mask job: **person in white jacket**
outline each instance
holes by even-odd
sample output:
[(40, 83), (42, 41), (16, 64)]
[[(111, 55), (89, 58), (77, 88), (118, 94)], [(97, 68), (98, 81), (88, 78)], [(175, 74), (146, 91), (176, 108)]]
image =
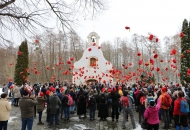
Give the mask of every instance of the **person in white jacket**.
[(7, 127), (8, 121), (10, 117), (11, 106), (7, 99), (7, 94), (6, 93), (2, 93), (1, 95), (0, 104), (0, 130), (7, 130)]

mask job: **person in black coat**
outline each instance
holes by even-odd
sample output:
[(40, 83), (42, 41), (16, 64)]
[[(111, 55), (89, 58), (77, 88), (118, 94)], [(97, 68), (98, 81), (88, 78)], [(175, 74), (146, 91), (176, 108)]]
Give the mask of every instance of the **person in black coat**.
[(98, 117), (100, 117), (100, 121), (105, 121), (108, 116), (108, 112), (107, 99), (107, 94), (103, 91), (105, 91), (105, 88), (103, 88), (103, 90), (100, 94), (98, 99), (99, 103), (99, 106)]
[(80, 87), (80, 89), (77, 95), (78, 100), (77, 109), (77, 114), (79, 117), (79, 119), (81, 119), (81, 115), (85, 114), (84, 115), (84, 118), (86, 118), (86, 96), (87, 96), (85, 91), (84, 91), (82, 87)]
[[(142, 120), (141, 120), (144, 116), (145, 106), (146, 105), (140, 102), (142, 96), (143, 97), (144, 96), (146, 100), (145, 94), (144, 94), (141, 90), (137, 96), (136, 103), (138, 108), (139, 118), (139, 122), (140, 124)], [(144, 101), (144, 103), (145, 103), (145, 102)]]
[(118, 122), (119, 116), (119, 108), (120, 104), (119, 106), (119, 100), (120, 96), (117, 91), (115, 87), (109, 96), (111, 97), (108, 97), (112, 99), (112, 122), (114, 122), (114, 118), (116, 114), (116, 122)]

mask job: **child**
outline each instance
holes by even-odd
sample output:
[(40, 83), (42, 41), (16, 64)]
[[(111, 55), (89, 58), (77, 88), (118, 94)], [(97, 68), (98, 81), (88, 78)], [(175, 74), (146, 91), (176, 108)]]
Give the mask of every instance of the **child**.
[(38, 104), (37, 102), (36, 108), (39, 115), (39, 123), (38, 121), (37, 125), (44, 125), (44, 123), (42, 123), (41, 118), (42, 118), (42, 114), (45, 107), (44, 102), (47, 100), (43, 98), (45, 97), (44, 96), (43, 92), (40, 92), (38, 95), (37, 100)]

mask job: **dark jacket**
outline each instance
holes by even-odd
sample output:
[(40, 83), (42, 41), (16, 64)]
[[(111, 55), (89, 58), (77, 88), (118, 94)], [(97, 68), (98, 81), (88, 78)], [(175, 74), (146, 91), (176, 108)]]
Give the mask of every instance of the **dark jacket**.
[(42, 97), (37, 97), (37, 102), (38, 102), (36, 106), (37, 112), (39, 112), (43, 111), (45, 107), (44, 106), (44, 102), (47, 100)]
[(112, 92), (109, 96), (110, 99), (111, 97), (112, 101), (112, 107), (119, 107), (120, 105), (119, 106), (119, 101), (120, 95), (116, 92)]
[(30, 118), (34, 116), (34, 107), (37, 103), (36, 99), (32, 99), (29, 97), (24, 97), (19, 100), (19, 105), (21, 112), (21, 118)]
[(46, 94), (47, 89), (44, 87), (41, 88), (41, 93), (42, 91), (45, 96)]
[(68, 94), (70, 94), (74, 102), (75, 101), (76, 103), (76, 93), (72, 91)]
[(50, 114), (58, 114), (59, 112), (59, 106), (61, 106), (61, 102), (59, 98), (55, 93), (54, 95), (50, 96), (49, 100)]
[(68, 106), (68, 98), (65, 94), (62, 99), (62, 106)]

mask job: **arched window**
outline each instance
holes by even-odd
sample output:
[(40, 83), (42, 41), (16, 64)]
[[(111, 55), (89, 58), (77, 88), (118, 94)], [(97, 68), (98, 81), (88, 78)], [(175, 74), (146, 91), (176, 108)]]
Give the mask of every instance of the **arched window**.
[(93, 66), (91, 67), (96, 66), (96, 58), (90, 58), (90, 66)]

